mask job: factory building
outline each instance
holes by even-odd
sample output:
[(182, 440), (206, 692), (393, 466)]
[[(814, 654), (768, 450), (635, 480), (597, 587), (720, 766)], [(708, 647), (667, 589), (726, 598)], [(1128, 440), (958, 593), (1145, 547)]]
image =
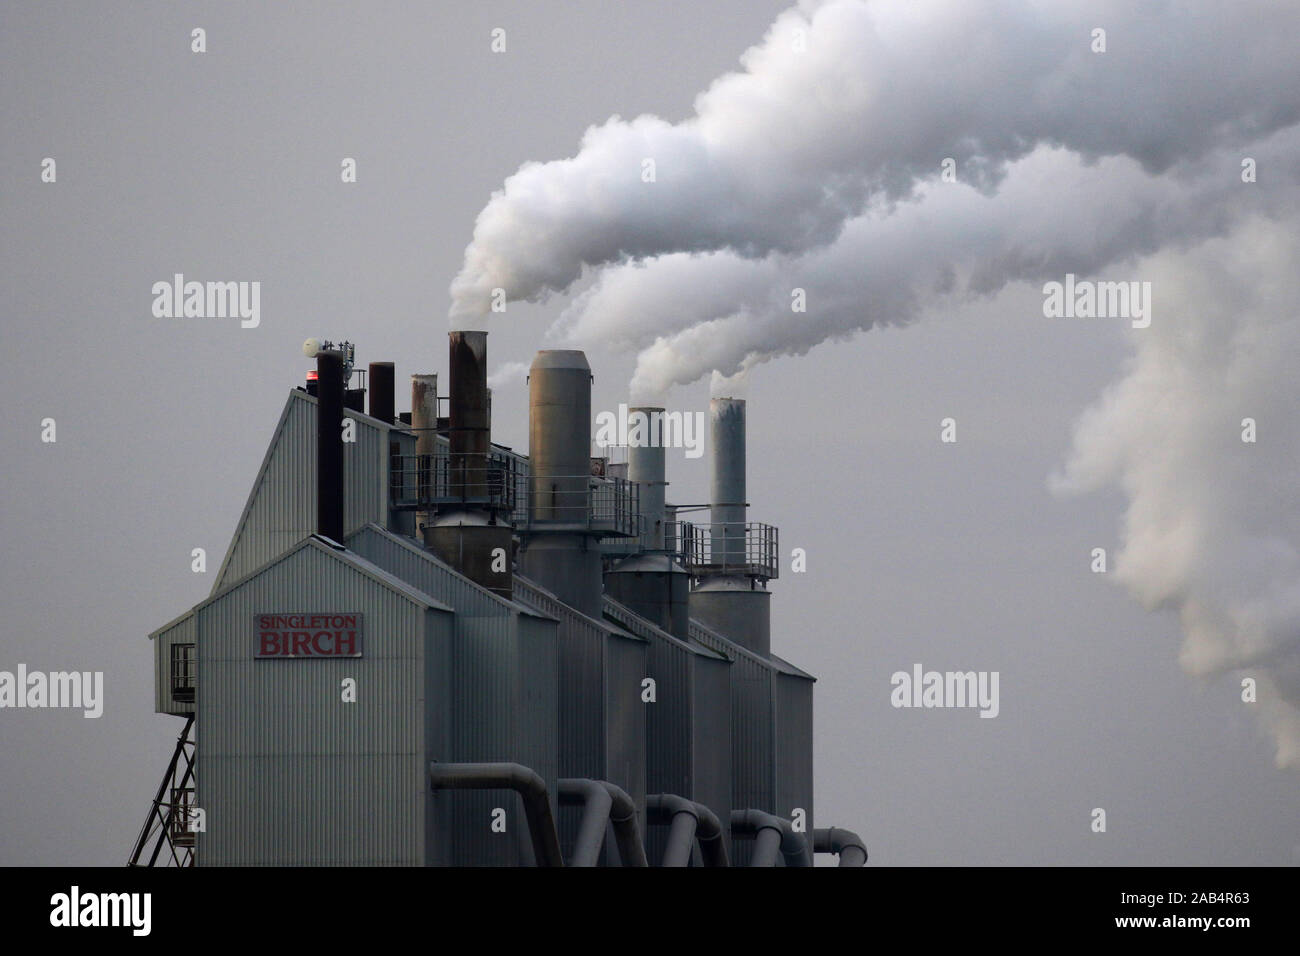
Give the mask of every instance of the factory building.
[[(851, 831), (814, 825), (812, 676), (771, 653), (769, 581), (778, 575), (777, 529), (747, 520), (744, 401), (711, 401), (711, 493), (706, 522), (690, 522), (667, 500), (663, 443), (636, 443), (621, 467), (591, 456), (591, 369), (580, 351), (539, 351), (529, 372), (529, 455), (492, 443), (486, 332), (450, 332), (447, 395), (433, 373), (411, 376), (411, 411), (398, 414), (392, 363), (353, 370), (351, 345), (308, 344), (317, 364), (305, 386), (291, 388), (209, 598), (154, 632), (155, 710), (186, 721), (131, 857), (133, 865), (807, 866), (822, 852), (850, 867), (866, 863), (866, 847)], [(664, 410), (641, 408), (647, 422)]]

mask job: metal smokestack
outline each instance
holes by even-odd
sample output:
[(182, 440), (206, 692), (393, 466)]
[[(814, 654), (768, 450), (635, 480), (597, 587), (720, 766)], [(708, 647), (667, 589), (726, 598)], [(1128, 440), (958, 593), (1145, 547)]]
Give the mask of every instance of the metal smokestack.
[(639, 484), (641, 512), (645, 525), (641, 539), (642, 547), (647, 550), (662, 550), (665, 546), (665, 450), (663, 446), (662, 424), (664, 409), (660, 407), (635, 407), (629, 413), (645, 415), (648, 441), (628, 447), (628, 479)]
[(342, 430), (344, 411), (344, 356), (338, 351), (319, 351), (317, 355), (317, 532), (342, 544), (344, 537), (344, 452)]
[[(454, 331), (449, 334), (449, 439), (450, 453), (445, 474), (439, 472), (437, 459), (433, 459), (432, 489), (438, 510), (424, 530), (425, 544), (443, 560), (471, 580), (508, 598), (513, 594), (512, 535), (507, 508), (500, 495), (492, 496), (489, 486), (490, 412), (486, 370), (486, 331)], [(418, 418), (428, 421), (427, 403), (437, 401), (425, 391), (413, 411), (413, 426)], [(418, 432), (432, 444), (433, 432)]]
[(374, 362), (369, 365), (368, 382), (370, 417), (392, 424), (396, 418), (395, 405), (395, 377), (394, 364), (390, 362)]
[(487, 459), (490, 441), (490, 410), (486, 366), (486, 331), (454, 331), (449, 334), (450, 403), (449, 442), (450, 446), (451, 488), (467, 498), (482, 498), (487, 496)]
[(602, 564), (598, 538), (591, 535), (590, 506), (591, 369), (583, 352), (575, 350), (544, 350), (537, 353), (529, 372), (529, 445), (530, 469), (527, 535), (520, 556), (520, 571), (557, 595), (564, 602), (590, 616), (602, 617)]
[(693, 569), (700, 579), (689, 597), (690, 616), (763, 657), (770, 656), (770, 593), (766, 588), (767, 579), (776, 576), (775, 555), (775, 530), (765, 526), (747, 529), (745, 463), (745, 400), (715, 397), (710, 403), (712, 462), (708, 557)]
[(689, 574), (666, 549), (665, 454), (662, 429), (664, 409), (657, 407), (638, 407), (629, 410), (630, 415), (645, 415), (645, 441), (628, 446), (628, 478), (638, 486), (642, 525), (640, 537), (641, 553), (632, 555), (622, 561), (605, 576), (606, 594), (629, 609), (683, 640), (689, 640)]
[(746, 484), (746, 403), (743, 399), (713, 398), (710, 403), (711, 477), (711, 546), (713, 563), (739, 567), (745, 563)]
[[(416, 437), (418, 495), (421, 500), (427, 500), (432, 494), (432, 478), (437, 445), (436, 434), (438, 406), (437, 395), (437, 374), (428, 373), (411, 375), (411, 428)], [(416, 530), (421, 531), (432, 516), (428, 512), (421, 511), (416, 513)]]

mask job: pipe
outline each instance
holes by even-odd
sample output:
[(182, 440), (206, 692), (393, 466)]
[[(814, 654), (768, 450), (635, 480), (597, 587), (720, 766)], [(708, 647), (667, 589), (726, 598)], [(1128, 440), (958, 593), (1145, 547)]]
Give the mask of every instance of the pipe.
[(528, 828), (535, 858), (539, 866), (560, 867), (564, 865), (545, 780), (534, 771), (517, 763), (445, 763), (433, 762), (428, 769), (431, 789), (511, 789), (520, 795), (524, 805)]
[[(716, 814), (704, 804), (673, 794), (647, 795), (647, 814), (651, 822), (661, 822), (668, 818), (671, 825), (668, 847), (665, 851), (663, 866), (686, 866), (689, 859), (691, 841), (698, 842), (704, 867), (728, 867), (729, 861), (721, 824)], [(679, 828), (684, 831), (689, 821), (690, 835), (685, 837), (685, 848), (681, 844), (683, 837), (679, 835)]]
[(815, 828), (813, 832), (813, 847), (815, 853), (826, 853), (838, 855), (840, 867), (864, 867), (868, 858), (866, 845), (857, 834), (841, 828), (831, 827), (829, 828)]
[(689, 867), (692, 847), (695, 842), (699, 816), (694, 802), (673, 794), (647, 795), (647, 815), (652, 822), (661, 822), (665, 817), (669, 820), (670, 830), (661, 865), (665, 867)]
[(368, 380), (370, 416), (390, 424), (396, 419), (395, 405), (395, 379), (394, 362), (372, 362), (369, 366)]
[(626, 867), (647, 867), (648, 863), (639, 833), (635, 803), (627, 793), (616, 785), (606, 781), (598, 781), (608, 792), (612, 800), (610, 819), (614, 830), (621, 863)]
[(732, 836), (754, 836), (755, 848), (751, 866), (775, 866), (778, 852), (783, 855), (787, 866), (800, 867), (812, 867), (811, 854), (806, 840), (803, 835), (795, 831), (791, 822), (780, 817), (754, 809), (732, 810), (731, 821)]
[(317, 439), (317, 533), (340, 543), (344, 540), (344, 456), (342, 430), (344, 411), (344, 357), (339, 351), (325, 350), (317, 353), (318, 390)]
[(607, 826), (610, 822), (613, 799), (609, 791), (601, 782), (582, 778), (562, 778), (557, 782), (560, 805), (583, 805), (584, 809), (575, 847), (569, 865), (575, 867), (598, 867)]

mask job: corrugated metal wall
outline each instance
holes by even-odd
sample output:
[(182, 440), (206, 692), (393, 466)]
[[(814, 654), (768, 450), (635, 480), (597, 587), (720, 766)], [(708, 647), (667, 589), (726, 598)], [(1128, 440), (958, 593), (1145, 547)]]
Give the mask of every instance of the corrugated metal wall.
[[(311, 539), (257, 575), (196, 608), (199, 661), (197, 802), (207, 813), (207, 831), (198, 835), (199, 865), (418, 865), (426, 862), (427, 818), (432, 803), (426, 777), (429, 752), (446, 751), (447, 718), (426, 713), (426, 701), (436, 710), (452, 698), (446, 661), (453, 635), (453, 618), (410, 590), (364, 570), (369, 564)], [(363, 613), (363, 657), (354, 659), (256, 660), (253, 656), (253, 615), (268, 612)], [(357, 703), (341, 701), (342, 681), (349, 676), (357, 681)], [(438, 847), (427, 847), (436, 862)]]
[[(294, 388), (291, 392), (212, 591), (213, 594), (251, 573), (314, 531), (316, 518), (316, 398)], [(350, 534), (368, 522), (387, 524), (388, 438), (391, 430), (380, 422), (349, 409), (345, 414), (356, 422), (355, 442), (344, 442), (345, 532)]]
[(195, 712), (195, 701), (174, 701), (171, 689), (171, 649), (174, 644), (195, 644), (196, 621), (192, 611), (186, 614), (150, 635), (154, 643), (155, 675), (155, 712), (162, 714), (187, 715)]
[[(559, 761), (558, 623), (473, 584), (413, 542), (371, 524), (349, 538), (348, 547), (374, 563), (455, 609), (455, 638), (451, 664), (451, 735), (449, 749), (433, 759), (458, 762), (509, 761), (526, 765), (545, 779), (555, 804)], [(439, 794), (438, 805), (451, 833), (452, 861), (455, 865), (518, 865), (532, 859), (521, 800), (514, 793), (464, 791)], [(492, 812), (497, 806), (507, 810), (507, 833), (491, 832)]]
[[(777, 657), (763, 658), (692, 619), (691, 637), (712, 649), (728, 655), (733, 661), (730, 679), (731, 709), (732, 794), (734, 809), (754, 808), (790, 819), (795, 806), (804, 808), (808, 816), (808, 833), (812, 826), (812, 677)], [(733, 863), (747, 865), (751, 855), (751, 840), (734, 841)]]
[(775, 761), (776, 813), (788, 819), (792, 818), (797, 808), (804, 809), (806, 833), (810, 838), (814, 827), (813, 754), (813, 681), (793, 674), (777, 673), (775, 679), (776, 702), (775, 709), (776, 754)]
[[(644, 834), (645, 772), (645, 706), (641, 700), (641, 681), (646, 675), (646, 642), (613, 625), (594, 620), (565, 605), (536, 583), (516, 575), (513, 588), (517, 599), (559, 620), (560, 776), (606, 780), (623, 788), (635, 800)], [(567, 859), (572, 851), (580, 816), (578, 807), (561, 807), (558, 815), (562, 848)], [(617, 861), (616, 849), (606, 841), (606, 861)]]
[[(673, 793), (705, 804), (723, 820), (728, 819), (731, 806), (729, 660), (708, 648), (689, 646), (610, 598), (605, 598), (606, 614), (632, 633), (647, 640), (646, 674), (656, 683), (656, 702), (646, 705), (646, 793)], [(646, 836), (646, 850), (652, 865), (661, 860), (666, 846), (667, 826), (652, 826)]]

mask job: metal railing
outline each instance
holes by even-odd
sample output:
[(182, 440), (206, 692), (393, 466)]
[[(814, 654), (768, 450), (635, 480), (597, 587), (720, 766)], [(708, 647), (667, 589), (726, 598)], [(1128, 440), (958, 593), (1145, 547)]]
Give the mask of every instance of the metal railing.
[(639, 486), (625, 479), (593, 477), (589, 475), (563, 475), (551, 476), (533, 475), (523, 482), (521, 499), (517, 502), (515, 514), (517, 524), (524, 530), (573, 530), (594, 532), (603, 536), (635, 536), (640, 533)]
[(779, 533), (775, 526), (756, 522), (712, 523), (673, 522), (665, 534), (670, 548), (680, 555), (687, 570), (696, 576), (715, 575), (739, 575), (775, 579), (779, 573)]
[(527, 473), (516, 456), (490, 450), (485, 457), (479, 454), (453, 455), (449, 453), (426, 455), (394, 455), (390, 457), (390, 507), (396, 510), (428, 510), (452, 504), (476, 504), (507, 512), (516, 512), (521, 488), (526, 485)]

